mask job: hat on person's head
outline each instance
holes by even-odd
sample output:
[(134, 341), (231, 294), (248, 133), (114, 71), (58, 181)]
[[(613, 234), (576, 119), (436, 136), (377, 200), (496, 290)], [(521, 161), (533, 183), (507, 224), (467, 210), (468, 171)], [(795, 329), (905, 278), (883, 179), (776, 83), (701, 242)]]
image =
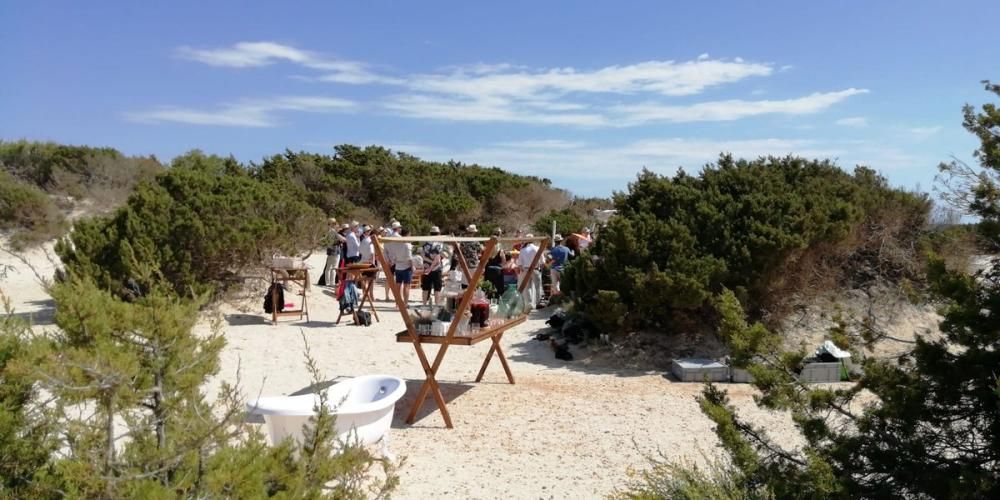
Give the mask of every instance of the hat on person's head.
[(340, 227), (342, 228), (340, 229), (350, 229), (351, 226), (347, 223), (343, 223)]
[(440, 228), (437, 226), (432, 226), (429, 231), (429, 233), (433, 235), (437, 235), (440, 234)]
[(557, 242), (562, 241), (563, 239), (562, 235), (558, 234), (556, 234), (553, 239)]
[(527, 238), (532, 238), (535, 236), (531, 233), (529, 233), (524, 236)]
[(354, 220), (350, 223), (350, 226), (348, 227), (356, 227), (359, 225), (358, 221)]
[(503, 230), (499, 227), (494, 230), (493, 234), (498, 236), (503, 234)]
[(471, 224), (467, 226), (466, 231), (469, 232), (478, 232), (478, 230), (475, 224)]
[(328, 221), (328, 225), (336, 225), (337, 223), (337, 219), (335, 218), (329, 218)]
[(391, 224), (391, 227), (394, 229), (398, 229), (402, 227), (401, 223), (398, 221), (393, 220)]
[(390, 224), (394, 223), (398, 223), (399, 221), (395, 218), (394, 217), (390, 219)]

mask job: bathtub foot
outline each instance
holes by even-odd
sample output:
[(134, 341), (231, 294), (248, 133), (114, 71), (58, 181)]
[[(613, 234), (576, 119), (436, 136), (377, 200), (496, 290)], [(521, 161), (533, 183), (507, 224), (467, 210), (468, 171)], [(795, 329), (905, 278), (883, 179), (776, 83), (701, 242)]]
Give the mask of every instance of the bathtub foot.
[(380, 438), (379, 445), (379, 451), (382, 457), (392, 462), (396, 462), (396, 455), (390, 451), (389, 443), (389, 434), (387, 433)]

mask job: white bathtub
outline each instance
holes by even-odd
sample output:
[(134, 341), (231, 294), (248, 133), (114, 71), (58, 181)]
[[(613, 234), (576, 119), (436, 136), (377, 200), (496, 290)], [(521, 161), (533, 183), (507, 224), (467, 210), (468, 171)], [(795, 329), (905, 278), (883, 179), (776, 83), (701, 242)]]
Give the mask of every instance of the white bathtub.
[[(380, 443), (386, 447), (396, 401), (402, 397), (406, 390), (405, 381), (397, 377), (385, 375), (368, 375), (345, 380), (327, 388), (327, 405), (336, 416), (336, 429), (340, 439), (346, 442), (358, 442), (363, 445)], [(314, 409), (319, 399), (319, 394), (306, 394), (301, 396), (263, 397), (247, 403), (247, 413), (263, 416), (273, 445), (279, 443), (287, 437), (291, 437), (301, 444), (303, 427), (314, 414)]]

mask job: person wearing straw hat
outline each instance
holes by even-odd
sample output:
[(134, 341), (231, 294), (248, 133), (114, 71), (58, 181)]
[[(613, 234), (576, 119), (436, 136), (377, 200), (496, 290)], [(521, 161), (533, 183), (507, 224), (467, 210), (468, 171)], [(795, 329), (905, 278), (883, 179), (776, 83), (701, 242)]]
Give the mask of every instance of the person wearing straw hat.
[(556, 234), (553, 239), (556, 245), (549, 251), (549, 256), (551, 260), (551, 294), (556, 295), (561, 293), (560, 286), (560, 277), (565, 265), (568, 261), (572, 251), (564, 245), (563, 238), (560, 234)]
[[(475, 241), (470, 242), (462, 242), (460, 245), (461, 252), (471, 272), (478, 266), (483, 248), (482, 243)], [(469, 224), (466, 228), (465, 232), (467, 237), (474, 237), (478, 236), (478, 229), (475, 224)], [(467, 278), (463, 277), (464, 287), (468, 287)]]
[[(423, 273), (421, 279), (421, 288), (423, 292), (423, 298), (422, 303), (426, 305), (430, 303), (431, 295), (431, 291), (434, 290), (434, 304), (441, 305), (441, 292), (443, 285), (443, 265), (442, 254), (443, 246), (441, 242), (430, 241), (423, 244), (421, 250), (421, 254), (423, 262)], [(432, 236), (440, 236), (440, 228), (437, 226), (431, 226), (429, 233)]]

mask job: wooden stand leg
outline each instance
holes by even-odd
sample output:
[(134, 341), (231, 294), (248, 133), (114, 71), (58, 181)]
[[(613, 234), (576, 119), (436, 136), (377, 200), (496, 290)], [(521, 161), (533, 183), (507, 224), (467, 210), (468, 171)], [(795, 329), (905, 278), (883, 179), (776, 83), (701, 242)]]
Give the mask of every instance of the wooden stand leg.
[(510, 384), (514, 384), (515, 382), (501, 347), (500, 343), (503, 333), (493, 337), (492, 338), (492, 345), (483, 363), (475, 381), (480, 382), (484, 375), (485, 371), (493, 357), (495, 352), (501, 363)]
[(410, 412), (406, 420), (407, 423), (412, 425), (415, 421), (416, 415), (426, 398), (428, 392), (432, 392), (436, 403), (441, 413), (447, 428), (453, 428), (452, 422), (439, 386), (434, 377), (435, 373), (429, 372), (425, 381), (421, 386)]

